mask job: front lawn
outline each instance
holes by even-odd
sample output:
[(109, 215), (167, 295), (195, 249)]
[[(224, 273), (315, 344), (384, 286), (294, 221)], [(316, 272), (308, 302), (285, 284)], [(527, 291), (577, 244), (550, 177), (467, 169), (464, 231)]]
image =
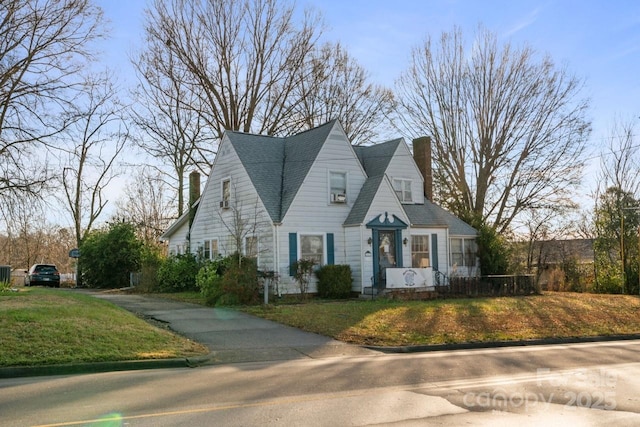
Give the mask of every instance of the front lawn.
[(18, 292), (0, 292), (0, 366), (22, 366), (85, 362), (93, 362), (186, 357), (207, 354), (208, 350), (204, 346), (153, 326), (129, 312), (123, 310), (108, 302), (67, 290), (58, 290), (39, 288), (19, 288)]
[(243, 308), (249, 313), (308, 331), (332, 337), (345, 342), (364, 345), (388, 346), (523, 340), (551, 338), (583, 337), (640, 333), (640, 298), (636, 296), (571, 293), (546, 293), (537, 296), (415, 301), (406, 302), (385, 300), (330, 302), (311, 302), (303, 304)]

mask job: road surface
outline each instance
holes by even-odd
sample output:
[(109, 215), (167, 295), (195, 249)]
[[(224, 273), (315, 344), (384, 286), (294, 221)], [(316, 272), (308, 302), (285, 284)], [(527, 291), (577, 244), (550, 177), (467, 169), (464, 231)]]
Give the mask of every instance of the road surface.
[(165, 426), (188, 425), (260, 426), (437, 425), (536, 426), (540, 425), (589, 426), (607, 425), (640, 426), (640, 341), (609, 342), (399, 354), (388, 354), (232, 364), (161, 370), (133, 371), (68, 376), (0, 379), (0, 426)]

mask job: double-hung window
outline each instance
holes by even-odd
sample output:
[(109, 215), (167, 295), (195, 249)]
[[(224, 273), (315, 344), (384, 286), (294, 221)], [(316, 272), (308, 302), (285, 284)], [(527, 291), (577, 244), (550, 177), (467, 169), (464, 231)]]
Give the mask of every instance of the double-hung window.
[(305, 259), (314, 261), (318, 265), (324, 264), (324, 240), (323, 235), (300, 235), (300, 259)]
[(346, 172), (340, 172), (331, 171), (329, 174), (330, 200), (331, 203), (346, 203), (347, 191), (347, 176)]
[(208, 240), (204, 240), (203, 258), (207, 260), (211, 259), (211, 250), (210, 243), (212, 243)]
[(401, 202), (412, 202), (412, 193), (411, 188), (412, 184), (411, 180), (398, 178), (393, 178), (393, 187), (396, 194), (398, 198)]
[(230, 204), (230, 200), (231, 194), (230, 196), (231, 188), (231, 180), (229, 179), (224, 179), (222, 182), (222, 186), (220, 207), (223, 208), (229, 208)]
[(450, 247), (451, 265), (461, 267), (476, 267), (477, 249), (477, 244), (475, 239), (467, 238), (469, 239), (461, 238), (450, 238)]
[(415, 268), (425, 268), (430, 267), (429, 246), (429, 235), (411, 235), (411, 245), (412, 267)]

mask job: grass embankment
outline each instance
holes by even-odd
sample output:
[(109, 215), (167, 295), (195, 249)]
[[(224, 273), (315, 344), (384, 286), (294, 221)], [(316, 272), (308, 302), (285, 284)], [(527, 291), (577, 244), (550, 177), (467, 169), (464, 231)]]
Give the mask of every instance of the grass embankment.
[(67, 363), (153, 359), (194, 356), (207, 353), (207, 349), (199, 344), (156, 327), (108, 302), (69, 291), (38, 288), (19, 288), (19, 292), (0, 292), (0, 366), (23, 366)]
[(636, 296), (565, 293), (547, 293), (537, 296), (400, 302), (383, 300), (335, 302), (314, 302), (303, 304), (245, 308), (249, 313), (305, 330), (332, 337), (345, 342), (366, 345), (388, 346), (523, 340), (551, 338), (585, 337), (640, 333), (640, 298)]

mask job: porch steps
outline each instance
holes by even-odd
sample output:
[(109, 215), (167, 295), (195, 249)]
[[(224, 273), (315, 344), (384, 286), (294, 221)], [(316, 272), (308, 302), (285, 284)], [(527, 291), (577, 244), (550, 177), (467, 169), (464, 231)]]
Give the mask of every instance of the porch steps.
[(378, 294), (378, 289), (373, 287), (366, 287), (362, 290), (364, 291), (358, 295), (359, 299), (371, 299), (377, 296)]

